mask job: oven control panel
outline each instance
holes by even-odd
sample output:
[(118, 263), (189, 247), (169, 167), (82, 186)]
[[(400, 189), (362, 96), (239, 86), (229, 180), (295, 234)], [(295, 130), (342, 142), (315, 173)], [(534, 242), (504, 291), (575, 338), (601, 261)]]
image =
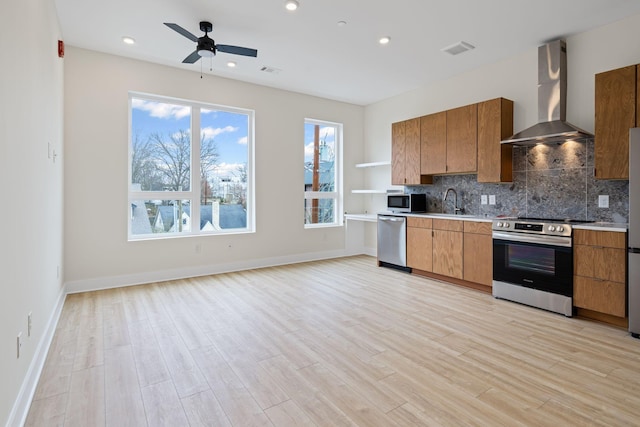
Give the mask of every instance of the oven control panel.
[(571, 237), (572, 229), (570, 224), (539, 221), (512, 219), (498, 219), (493, 221), (492, 228), (493, 230), (506, 232), (517, 232), (543, 235), (566, 236)]

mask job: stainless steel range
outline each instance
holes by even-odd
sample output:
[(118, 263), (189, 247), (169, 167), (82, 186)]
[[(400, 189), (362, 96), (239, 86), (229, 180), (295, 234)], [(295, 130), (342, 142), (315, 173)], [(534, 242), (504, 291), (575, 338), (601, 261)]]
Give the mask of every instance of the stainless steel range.
[(494, 220), (492, 225), (493, 245), (493, 296), (563, 314), (572, 317), (573, 274), (572, 223), (588, 221), (529, 218), (507, 218)]

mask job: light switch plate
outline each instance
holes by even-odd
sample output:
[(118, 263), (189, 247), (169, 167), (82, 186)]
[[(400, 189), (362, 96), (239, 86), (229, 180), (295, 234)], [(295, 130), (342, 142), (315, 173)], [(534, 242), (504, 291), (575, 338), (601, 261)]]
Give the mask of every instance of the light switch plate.
[(609, 206), (609, 196), (607, 195), (599, 195), (598, 198), (598, 207), (601, 208), (608, 208)]
[(487, 195), (481, 195), (481, 205), (486, 205), (488, 203), (487, 199)]
[(496, 203), (496, 196), (494, 195), (489, 195), (489, 205), (495, 205)]

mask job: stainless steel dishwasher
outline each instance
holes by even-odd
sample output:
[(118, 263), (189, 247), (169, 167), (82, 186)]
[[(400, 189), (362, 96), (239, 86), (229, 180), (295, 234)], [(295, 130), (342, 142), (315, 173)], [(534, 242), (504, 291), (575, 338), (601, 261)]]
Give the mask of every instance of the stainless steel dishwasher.
[(406, 252), (406, 217), (379, 214), (377, 224), (377, 252), (378, 262), (380, 266), (398, 267), (403, 270), (407, 271), (411, 270), (407, 267)]

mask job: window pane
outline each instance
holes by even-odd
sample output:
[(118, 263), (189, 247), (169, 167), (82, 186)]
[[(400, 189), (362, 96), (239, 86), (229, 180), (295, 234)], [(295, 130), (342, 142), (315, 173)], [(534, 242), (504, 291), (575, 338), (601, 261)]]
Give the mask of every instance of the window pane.
[(131, 202), (131, 207), (130, 226), (132, 235), (167, 234), (188, 232), (191, 230), (190, 205), (188, 200), (141, 200)]
[(305, 193), (311, 192), (334, 193), (333, 195), (327, 195), (328, 198), (312, 198), (307, 194), (305, 201), (305, 224), (335, 224), (337, 220), (337, 190), (337, 168), (338, 160), (336, 156), (340, 133), (339, 125), (309, 120), (305, 122), (304, 141), (304, 189)]
[(335, 222), (335, 199), (305, 199), (305, 224), (330, 224)]
[(207, 231), (226, 229), (241, 229), (247, 227), (247, 178), (249, 123), (249, 116), (245, 114), (219, 110), (201, 109), (201, 151), (200, 155), (201, 163), (200, 177), (201, 181), (201, 216), (203, 220), (206, 214), (211, 221), (201, 221), (201, 229)]
[(336, 174), (335, 167), (335, 156), (337, 128), (334, 126), (319, 124), (305, 123), (305, 191), (326, 191), (330, 192), (335, 191)]
[(190, 191), (191, 142), (191, 108), (187, 106), (132, 98), (131, 168), (132, 190), (137, 191)]

